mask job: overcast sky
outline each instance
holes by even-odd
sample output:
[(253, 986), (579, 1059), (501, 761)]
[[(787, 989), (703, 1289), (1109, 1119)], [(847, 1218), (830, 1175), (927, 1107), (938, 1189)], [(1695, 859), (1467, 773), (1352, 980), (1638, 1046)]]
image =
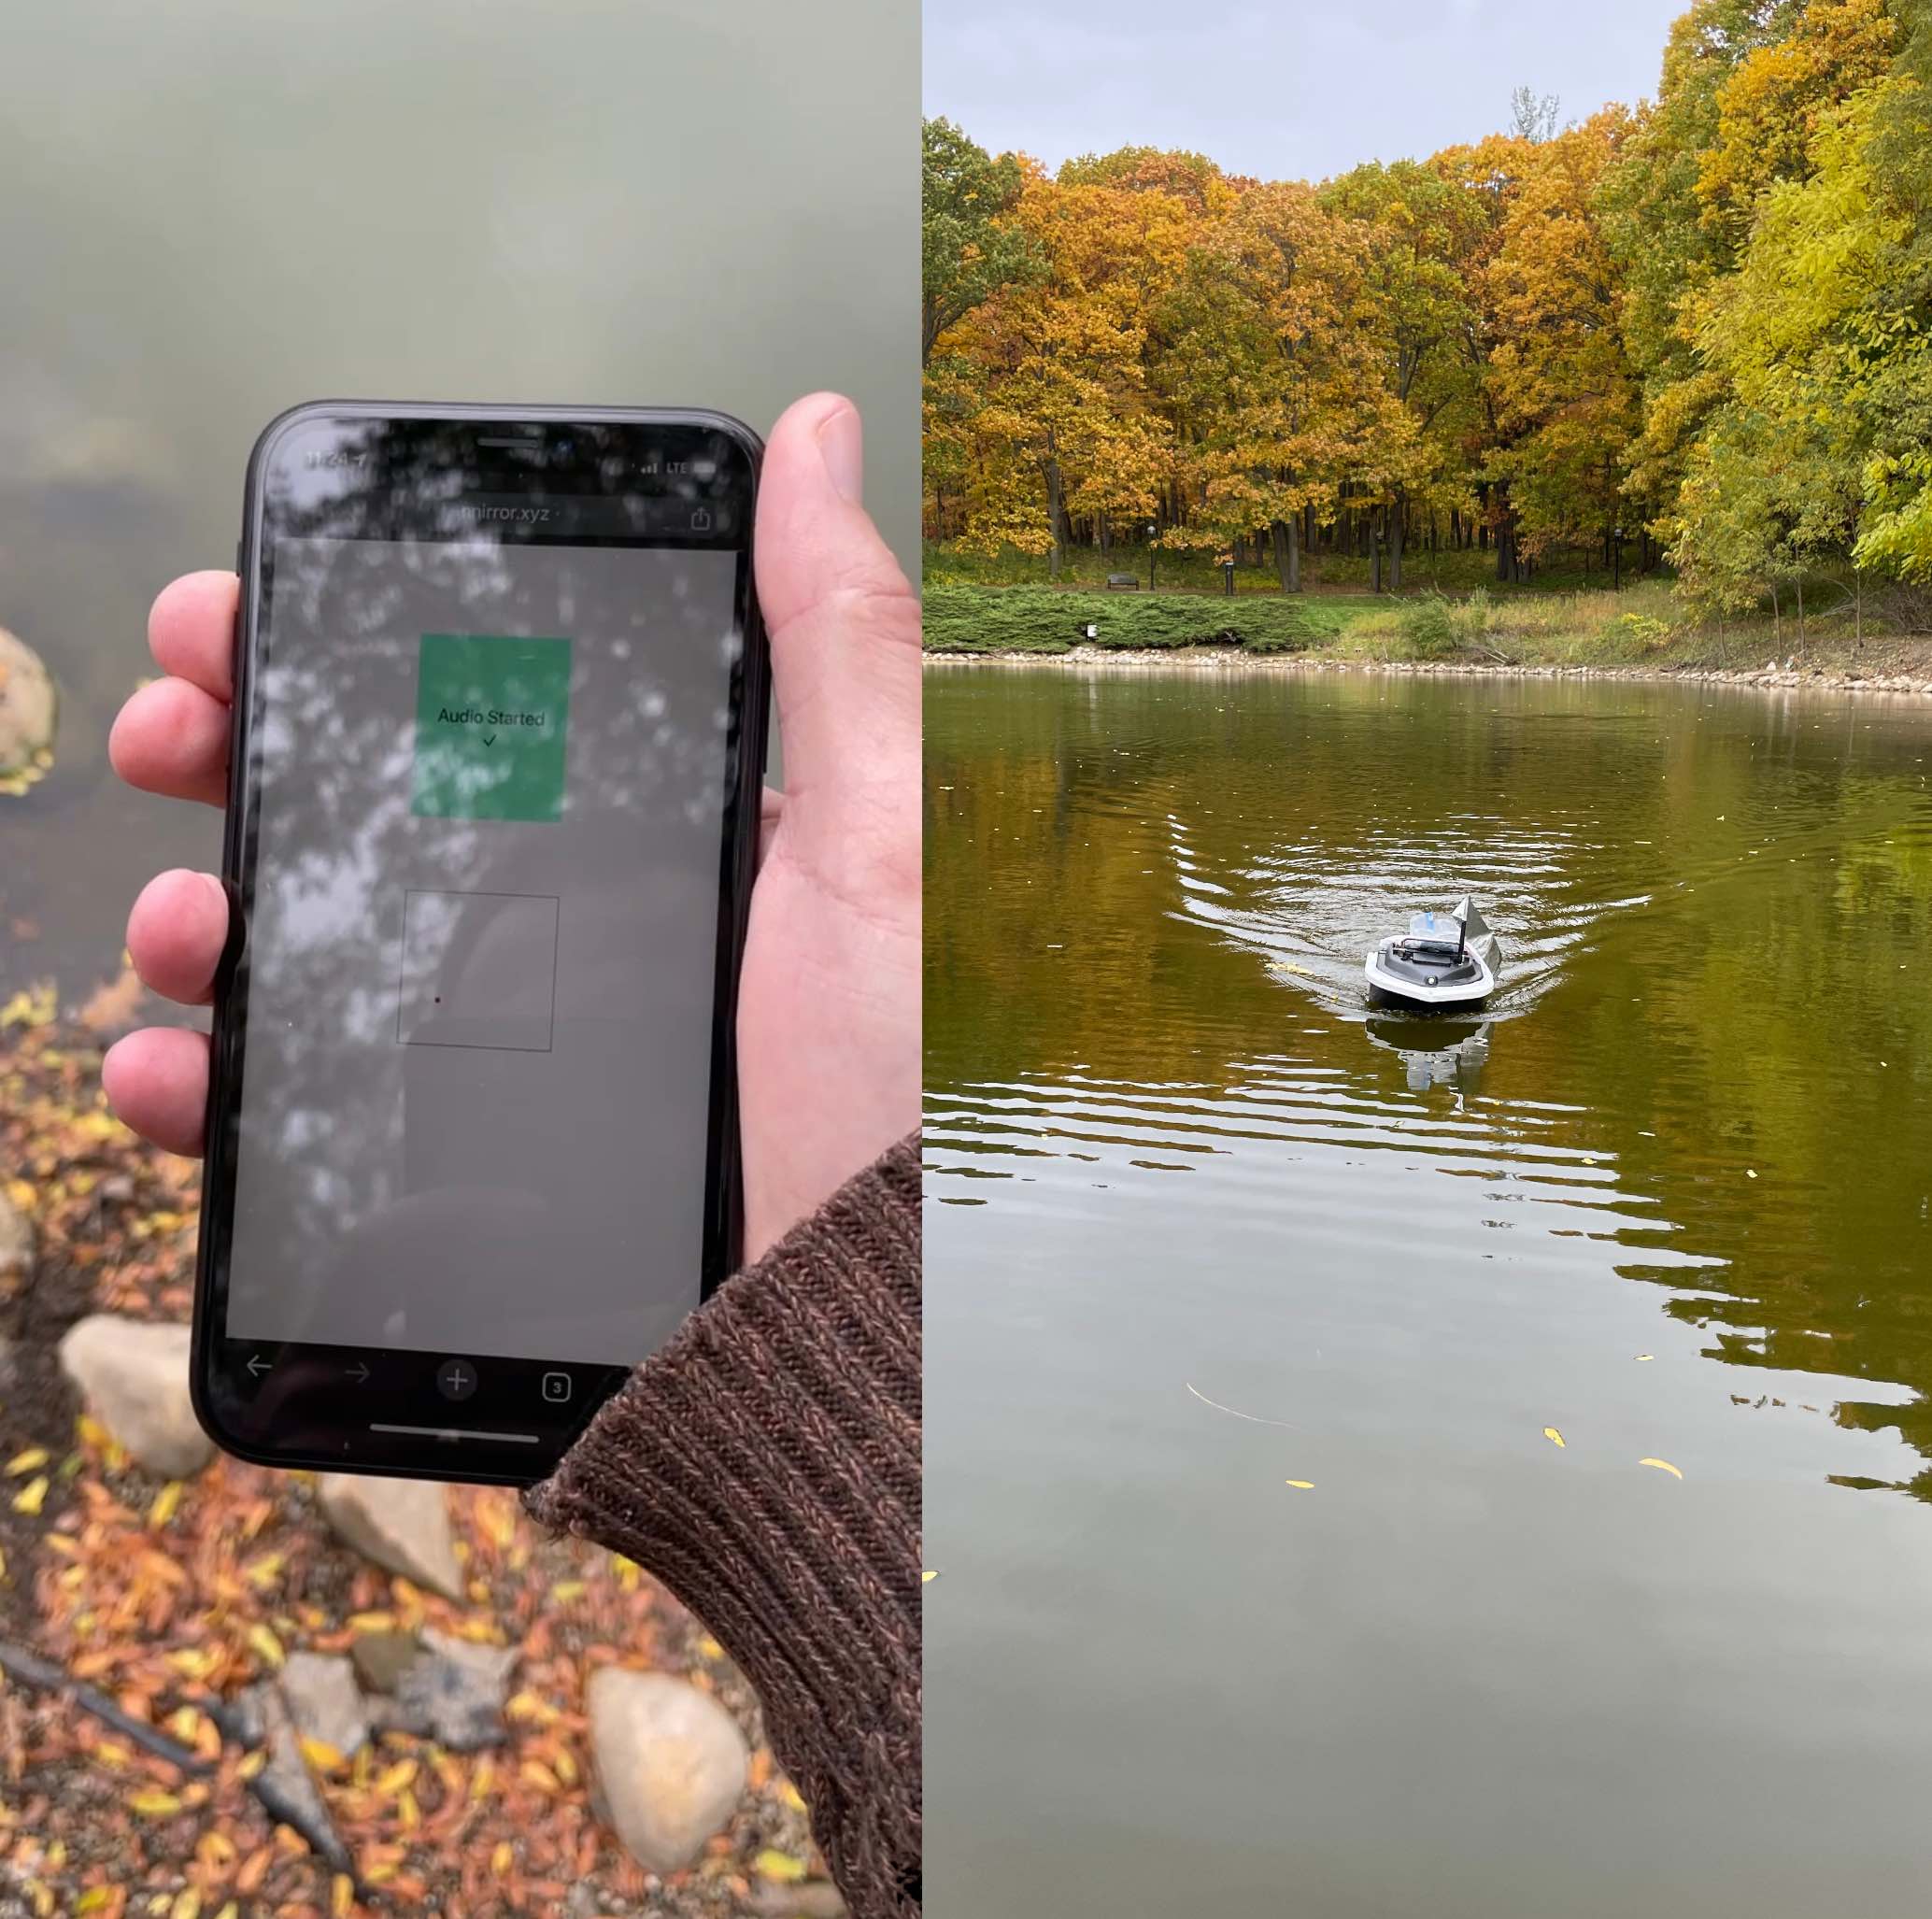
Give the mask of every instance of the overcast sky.
[(1272, 178), (1324, 178), (1366, 160), (1414, 157), (1506, 127), (1516, 85), (1559, 96), (1563, 120), (1581, 119), (1606, 103), (1655, 95), (1666, 32), (1690, 0), (1377, 0), (1367, 6), (1298, 0), (1116, 0), (1067, 7), (1043, 0), (924, 0), (925, 111), (950, 118), (989, 150), (1024, 149), (1054, 167), (1070, 156), (1138, 144), (1203, 152), (1230, 172)]

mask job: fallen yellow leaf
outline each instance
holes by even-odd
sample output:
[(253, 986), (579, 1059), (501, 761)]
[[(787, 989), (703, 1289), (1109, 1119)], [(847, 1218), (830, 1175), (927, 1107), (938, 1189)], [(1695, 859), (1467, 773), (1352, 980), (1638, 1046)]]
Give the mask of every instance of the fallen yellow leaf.
[(146, 1816), (169, 1816), (182, 1810), (181, 1800), (173, 1794), (155, 1788), (147, 1788), (132, 1794), (127, 1802), (131, 1810)]
[(171, 1481), (163, 1486), (150, 1507), (148, 1523), (151, 1529), (159, 1529), (166, 1526), (178, 1508), (183, 1490), (182, 1482)]
[(932, 1581), (939, 1576), (937, 1570), (923, 1570), (921, 1575), (921, 1581), (922, 1585)]
[(50, 1455), (44, 1447), (33, 1446), (20, 1453), (7, 1462), (4, 1470), (7, 1476), (16, 1476), (34, 1471), (47, 1464)]
[(754, 1869), (764, 1878), (782, 1883), (797, 1883), (806, 1877), (807, 1868), (803, 1860), (773, 1848), (765, 1848), (754, 1859)]
[(1557, 1429), (1546, 1426), (1543, 1429), (1543, 1435), (1558, 1448), (1564, 1448), (1566, 1444), (1564, 1438)]
[(1646, 1457), (1639, 1461), (1640, 1464), (1666, 1471), (1681, 1481), (1684, 1476), (1679, 1468), (1668, 1461), (1657, 1457)]
[(325, 1773), (336, 1771), (346, 1767), (347, 1759), (341, 1751), (334, 1745), (319, 1739), (305, 1736), (299, 1740), (300, 1750), (312, 1769)]
[(804, 1813), (808, 1811), (806, 1802), (789, 1780), (780, 1779), (777, 1788), (778, 1796), (785, 1804), (796, 1812)]
[(50, 1487), (50, 1481), (44, 1473), (37, 1476), (21, 1488), (11, 1502), (14, 1511), (30, 1516), (36, 1515), (42, 1511), (46, 1495)]
[(265, 1625), (258, 1623), (249, 1628), (246, 1636), (248, 1643), (267, 1665), (277, 1668), (284, 1663), (285, 1656), (283, 1647), (274, 1632)]

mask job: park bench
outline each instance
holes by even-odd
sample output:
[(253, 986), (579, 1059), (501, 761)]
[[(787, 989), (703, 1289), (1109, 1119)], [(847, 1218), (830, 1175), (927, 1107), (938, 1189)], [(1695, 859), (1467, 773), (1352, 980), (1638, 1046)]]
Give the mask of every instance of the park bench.
[(1107, 576), (1106, 585), (1109, 590), (1138, 590), (1141, 584), (1136, 574), (1113, 573)]

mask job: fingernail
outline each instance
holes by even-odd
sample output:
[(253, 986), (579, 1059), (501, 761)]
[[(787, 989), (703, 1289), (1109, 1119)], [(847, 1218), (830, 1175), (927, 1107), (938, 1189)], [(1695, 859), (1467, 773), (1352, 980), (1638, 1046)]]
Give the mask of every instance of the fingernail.
[(845, 502), (857, 504), (861, 501), (863, 477), (863, 445), (862, 425), (856, 408), (845, 405), (820, 424), (816, 436), (832, 486)]

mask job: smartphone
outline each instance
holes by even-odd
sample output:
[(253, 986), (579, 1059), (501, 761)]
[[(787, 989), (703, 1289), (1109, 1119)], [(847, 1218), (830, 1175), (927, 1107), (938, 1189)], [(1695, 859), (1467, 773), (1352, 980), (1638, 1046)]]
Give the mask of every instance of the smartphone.
[(712, 411), (323, 403), (281, 415), (256, 443), (247, 472), (224, 865), (232, 933), (217, 982), (192, 1368), (198, 1415), (222, 1448), (261, 1463), (525, 1485), (546, 1475), (608, 1395), (734, 1267), (739, 1244), (733, 1040), (737, 983), (757, 849), (769, 680), (750, 562), (760, 442), (743, 423)]

